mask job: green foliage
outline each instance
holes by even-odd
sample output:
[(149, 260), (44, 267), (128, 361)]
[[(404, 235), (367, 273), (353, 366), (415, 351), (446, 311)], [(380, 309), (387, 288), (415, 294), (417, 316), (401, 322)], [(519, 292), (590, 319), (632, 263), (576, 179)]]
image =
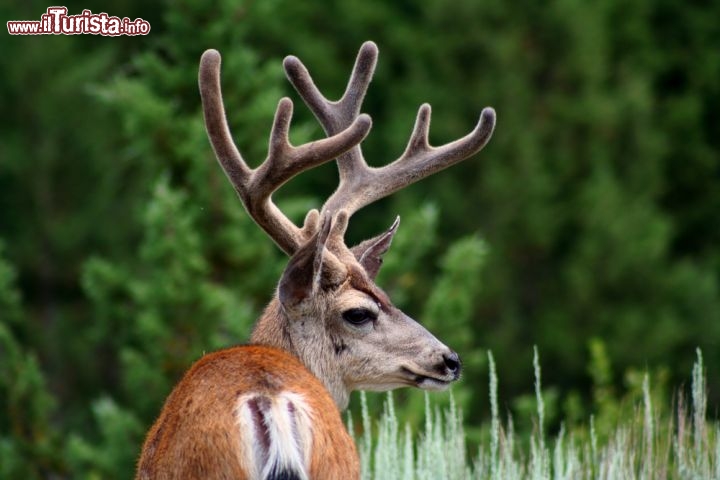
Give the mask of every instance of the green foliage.
[(134, 471), (137, 458), (137, 450), (138, 440), (144, 432), (143, 425), (138, 420), (135, 414), (121, 408), (110, 398), (101, 398), (92, 403), (92, 410), (93, 418), (100, 431), (97, 439), (89, 440), (76, 435), (71, 436), (66, 448), (67, 456), (73, 472), (83, 472), (83, 478), (94, 479), (116, 479), (127, 478), (127, 472)]
[[(522, 472), (497, 429), (487, 430), (486, 346), (496, 353), (503, 405), (518, 420), (503, 431), (529, 451), (538, 397), (543, 400), (543, 431), (557, 433), (564, 422), (560, 463), (571, 461), (571, 435), (619, 450), (632, 439), (616, 425), (637, 422), (633, 406), (648, 399), (655, 416), (669, 417), (669, 387), (683, 381), (699, 345), (710, 366), (720, 362), (720, 221), (719, 162), (720, 62), (717, 57), (719, 5), (611, 0), (593, 6), (577, 0), (523, 1), (428, 0), (417, 4), (376, 0), (311, 2), (224, 0), (211, 6), (198, 0), (173, 2), (108, 2), (102, 8), (111, 15), (146, 18), (153, 25), (149, 37), (111, 38), (80, 36), (5, 37), (0, 64), (0, 213), (0, 232), (19, 280), (4, 260), (0, 267), (0, 478), (128, 478), (143, 434), (178, 376), (203, 352), (247, 340), (252, 323), (271, 296), (286, 259), (247, 216), (216, 163), (204, 133), (197, 89), (197, 61), (204, 48), (221, 49), (226, 112), (238, 147), (252, 166), (263, 160), (275, 105), (282, 94), (296, 98), (283, 78), (280, 59), (289, 52), (303, 58), (321, 89), (338, 98), (360, 42), (371, 38), (380, 45), (381, 59), (363, 110), (373, 115), (374, 126), (362, 149), (372, 165), (387, 163), (403, 151), (419, 102), (434, 104), (431, 143), (440, 145), (469, 131), (483, 105), (495, 106), (500, 119), (494, 138), (479, 158), (462, 163), (354, 216), (348, 237), (352, 243), (381, 230), (399, 213), (403, 222), (378, 280), (398, 306), (425, 324), (463, 357), (464, 376), (454, 393), (471, 449), (491, 438), (510, 472)], [(290, 182), (275, 199), (295, 222), (333, 190), (338, 177), (330, 164)], [(421, 392), (400, 391), (394, 396), (399, 425), (423, 426), (426, 400)], [(296, 144), (324, 135), (307, 108), (296, 102), (291, 138)], [(532, 345), (544, 353), (543, 385), (534, 393), (529, 383)], [(1, 5), (7, 19), (39, 19), (37, 4)], [(398, 452), (405, 463), (426, 457), (408, 454), (407, 434), (399, 427), (385, 433), (401, 442)], [(712, 368), (707, 379), (711, 415), (720, 396), (720, 375)], [(367, 395), (368, 411), (381, 412), (383, 396)], [(536, 443), (535, 458), (555, 453), (553, 443)], [(450, 397), (435, 395), (438, 408), (450, 407)], [(88, 7), (71, 1), (71, 14)]]
[(56, 406), (56, 402), (47, 387), (45, 378), (33, 351), (23, 345), (14, 332), (20, 330), (24, 316), (21, 307), (19, 294), (15, 286), (15, 272), (4, 257), (4, 246), (0, 242), (0, 460), (0, 478), (43, 478), (47, 472), (62, 470), (60, 451), (61, 444), (59, 435), (50, 422)]
[[(101, 341), (109, 342), (101, 348), (111, 367), (115, 368), (126, 399), (131, 400), (145, 421), (157, 413), (157, 401), (168, 393), (172, 384), (193, 360), (205, 351), (236, 342), (246, 334), (253, 319), (251, 309), (225, 288), (212, 282), (192, 212), (183, 193), (173, 190), (163, 178), (157, 184), (145, 216), (145, 235), (140, 246), (137, 263), (129, 266), (115, 265), (99, 258), (87, 263), (83, 283), (98, 313), (90, 335), (96, 340), (92, 344), (96, 349)], [(135, 394), (140, 391), (145, 392), (139, 399)], [(107, 331), (115, 332), (108, 338)]]
[(546, 435), (543, 430), (544, 404), (539, 392), (540, 382), (539, 360), (535, 349), (534, 365), (536, 386), (538, 390), (535, 421), (539, 427), (530, 435), (518, 435), (514, 430), (511, 416), (503, 427), (498, 408), (497, 377), (492, 354), (488, 353), (489, 367), (491, 416), (490, 437), (485, 439), (471, 459), (467, 455), (462, 413), (453, 402), (443, 412), (426, 397), (424, 427), (416, 434), (407, 423), (402, 434), (392, 395), (388, 394), (382, 414), (375, 422), (369, 418), (364, 395), (362, 401), (363, 437), (357, 442), (363, 467), (363, 479), (502, 479), (543, 479), (687, 478), (720, 479), (720, 425), (706, 420), (705, 366), (699, 349), (692, 373), (692, 405), (688, 407), (681, 401), (675, 409), (656, 410), (651, 396), (648, 375), (644, 375), (641, 397), (625, 399), (632, 409), (601, 438), (596, 435), (592, 416), (589, 430), (560, 428), (556, 435)]

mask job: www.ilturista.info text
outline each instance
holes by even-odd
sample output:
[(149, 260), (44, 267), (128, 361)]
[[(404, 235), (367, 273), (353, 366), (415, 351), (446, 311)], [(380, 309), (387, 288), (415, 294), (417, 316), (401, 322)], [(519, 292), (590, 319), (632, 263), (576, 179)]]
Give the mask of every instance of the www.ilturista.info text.
[(8, 31), (11, 35), (41, 35), (56, 34), (65, 35), (88, 34), (108, 36), (116, 36), (125, 35), (129, 36), (140, 35), (147, 35), (150, 31), (150, 23), (140, 18), (134, 20), (109, 15), (105, 13), (94, 14), (88, 9), (83, 10), (81, 14), (68, 16), (66, 7), (49, 7), (39, 21), (7, 21)]

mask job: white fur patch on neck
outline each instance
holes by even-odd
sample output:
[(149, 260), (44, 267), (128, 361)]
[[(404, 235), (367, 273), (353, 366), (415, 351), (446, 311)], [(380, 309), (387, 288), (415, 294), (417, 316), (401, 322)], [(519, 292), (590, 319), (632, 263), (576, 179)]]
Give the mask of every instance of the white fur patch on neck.
[(239, 435), (241, 462), (245, 467), (248, 477), (253, 479), (286, 478), (308, 479), (312, 445), (312, 412), (302, 395), (294, 392), (281, 392), (275, 395), (256, 393), (243, 394), (238, 398), (235, 409), (235, 416), (239, 430)]

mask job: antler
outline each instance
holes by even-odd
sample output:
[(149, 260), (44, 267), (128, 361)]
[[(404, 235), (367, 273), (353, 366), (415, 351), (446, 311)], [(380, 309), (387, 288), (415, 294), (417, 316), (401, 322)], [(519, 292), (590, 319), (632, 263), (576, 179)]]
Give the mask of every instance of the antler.
[[(419, 109), (414, 127), (404, 153), (395, 161), (381, 168), (374, 168), (367, 165), (358, 143), (337, 159), (340, 183), (337, 189), (321, 208), (323, 213), (345, 210), (349, 216), (365, 206), (428, 176), (457, 163), (475, 154), (487, 144), (493, 132), (496, 117), (493, 108), (484, 108), (474, 130), (464, 137), (439, 147), (430, 146), (428, 138), (431, 110), (430, 105), (424, 103)], [(360, 108), (373, 74), (378, 54), (377, 46), (372, 42), (365, 42), (359, 52), (346, 91), (340, 100), (333, 102), (324, 97), (315, 85), (308, 71), (298, 58), (291, 56), (286, 57), (284, 64), (287, 77), (321, 124), (328, 135), (335, 135), (358, 118)]]
[(248, 167), (233, 141), (225, 115), (220, 84), (220, 54), (215, 50), (207, 50), (201, 57), (199, 72), (199, 85), (207, 133), (218, 160), (252, 218), (277, 244), (285, 253), (292, 254), (317, 231), (319, 215), (316, 210), (309, 212), (302, 228), (299, 228), (278, 209), (271, 199), (272, 193), (289, 180), (301, 172), (329, 161), (357, 146), (366, 136), (371, 126), (370, 116), (356, 114), (327, 138), (298, 146), (291, 145), (288, 136), (293, 107), (292, 101), (286, 97), (280, 100), (275, 115), (270, 137), (268, 156), (260, 166), (254, 169)]

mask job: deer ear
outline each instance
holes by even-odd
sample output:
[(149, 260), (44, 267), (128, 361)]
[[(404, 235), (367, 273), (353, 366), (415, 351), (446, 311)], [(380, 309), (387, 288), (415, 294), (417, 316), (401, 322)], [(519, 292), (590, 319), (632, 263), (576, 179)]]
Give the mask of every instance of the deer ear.
[(351, 251), (357, 260), (363, 267), (370, 278), (375, 279), (383, 262), (382, 257), (389, 249), (400, 222), (399, 215), (389, 229), (385, 232), (377, 236), (362, 242), (358, 245), (352, 248)]
[(312, 297), (322, 290), (328, 289), (341, 283), (347, 276), (347, 269), (341, 261), (326, 247), (333, 226), (333, 222), (330, 216), (325, 216), (321, 226), (316, 234), (292, 256), (283, 274), (278, 287), (278, 296), (281, 303), (287, 307), (297, 306), (305, 300)]

